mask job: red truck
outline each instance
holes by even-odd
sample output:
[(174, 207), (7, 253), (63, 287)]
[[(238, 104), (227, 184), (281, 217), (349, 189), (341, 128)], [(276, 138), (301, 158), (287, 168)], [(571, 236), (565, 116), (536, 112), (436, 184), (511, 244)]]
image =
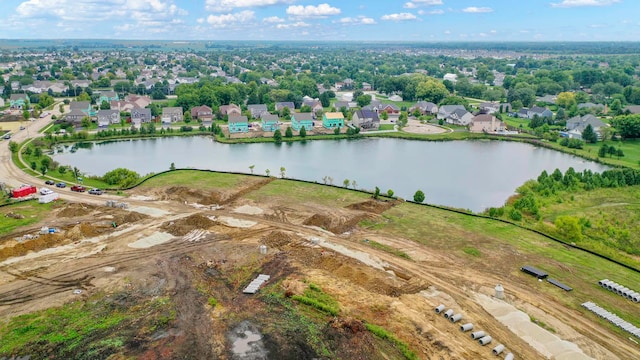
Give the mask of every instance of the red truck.
[(19, 198), (27, 196), (32, 194), (36, 194), (38, 189), (34, 186), (30, 185), (23, 185), (17, 189), (13, 189), (12, 196), (15, 198)]

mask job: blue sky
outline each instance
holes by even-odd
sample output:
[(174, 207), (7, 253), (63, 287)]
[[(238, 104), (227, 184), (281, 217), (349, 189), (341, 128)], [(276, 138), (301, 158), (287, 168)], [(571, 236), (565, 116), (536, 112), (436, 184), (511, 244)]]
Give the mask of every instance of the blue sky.
[(639, 0), (359, 0), (52, 0), (0, 0), (0, 38), (36, 39), (53, 38), (197, 40), (306, 40), (427, 41), (640, 41)]

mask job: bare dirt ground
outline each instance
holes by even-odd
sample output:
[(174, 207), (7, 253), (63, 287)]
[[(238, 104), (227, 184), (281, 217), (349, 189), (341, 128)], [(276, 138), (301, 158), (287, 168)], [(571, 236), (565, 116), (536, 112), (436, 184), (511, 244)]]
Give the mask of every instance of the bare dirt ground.
[[(125, 291), (143, 296), (170, 295), (176, 305), (177, 319), (159, 335), (139, 340), (139, 348), (129, 345), (131, 354), (147, 359), (177, 357), (235, 359), (288, 358), (297, 359), (317, 357), (307, 344), (288, 337), (262, 336), (259, 331), (270, 327), (276, 313), (254, 297), (242, 294), (242, 289), (258, 272), (271, 275), (270, 284), (280, 284), (289, 295), (302, 293), (309, 282), (317, 284), (340, 304), (340, 315), (327, 324), (326, 333), (341, 339), (337, 346), (343, 358), (389, 358), (376, 352), (372, 338), (364, 336), (362, 318), (381, 325), (405, 342), (423, 359), (492, 359), (491, 348), (501, 343), (519, 359), (538, 359), (546, 357), (484, 308), (478, 296), (492, 296), (494, 284), (501, 283), (508, 289), (506, 303), (527, 311), (554, 327), (556, 337), (579, 348), (589, 359), (631, 359), (640, 357), (640, 350), (625, 339), (549, 298), (542, 298), (525, 284), (510, 278), (507, 272), (491, 271), (463, 266), (447, 252), (428, 249), (406, 239), (382, 237), (377, 232), (357, 227), (361, 220), (378, 217), (395, 203), (371, 200), (337, 209), (306, 203), (283, 207), (271, 202), (248, 205), (243, 195), (268, 183), (269, 179), (250, 182), (235, 190), (195, 190), (184, 187), (168, 187), (133, 191), (133, 195), (146, 197), (144, 201), (132, 200), (132, 208), (143, 206), (160, 210), (156, 216), (80, 202), (70, 202), (58, 208), (40, 223), (0, 239), (0, 320), (104, 293)], [(489, 346), (482, 347), (459, 330), (459, 325), (470, 321), (495, 339)], [(463, 320), (455, 325), (432, 310), (440, 303), (463, 314)], [(372, 247), (363, 242), (365, 238), (407, 252), (411, 260)], [(52, 224), (61, 231), (24, 241), (15, 240), (19, 236), (37, 233), (41, 226)], [(145, 239), (153, 240), (157, 233), (171, 234), (172, 239), (133, 248), (129, 245)], [(214, 307), (208, 304), (206, 294), (214, 294), (220, 305)], [(225, 206), (193, 208), (192, 203)], [(267, 245), (267, 254), (259, 254), (260, 245)], [(116, 220), (119, 227), (110, 226)]]
[(403, 131), (411, 133), (422, 134), (435, 134), (444, 133), (448, 131), (443, 128), (429, 124), (424, 124), (417, 120), (413, 119), (409, 119), (406, 126), (402, 128)]

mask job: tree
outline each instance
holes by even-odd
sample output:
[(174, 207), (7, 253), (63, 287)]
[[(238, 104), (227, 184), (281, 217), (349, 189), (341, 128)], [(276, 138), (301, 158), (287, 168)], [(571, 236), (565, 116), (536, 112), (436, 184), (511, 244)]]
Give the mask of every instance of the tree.
[(555, 225), (558, 232), (567, 240), (576, 242), (582, 240), (582, 228), (580, 224), (579, 219), (573, 216), (558, 216), (554, 222), (554, 226)]
[(624, 157), (624, 153), (622, 149), (620, 148), (618, 148), (616, 154), (619, 160), (622, 157)]
[(192, 121), (192, 117), (191, 112), (187, 110), (187, 111), (184, 112), (183, 119), (185, 123), (190, 123)]
[(613, 146), (609, 146), (608, 151), (607, 151), (610, 156), (618, 155), (617, 154), (617, 149)]
[(380, 113), (380, 118), (383, 120), (388, 120), (389, 116), (388, 118), (388, 113), (386, 111), (382, 111), (381, 115)]
[(30, 117), (30, 112), (28, 110), (24, 110), (22, 113), (23, 120), (28, 121)]
[(85, 117), (82, 118), (81, 122), (81, 126), (86, 129), (90, 128), (91, 122), (90, 118), (85, 116)]
[(110, 103), (105, 100), (103, 100), (100, 105), (100, 109), (103, 110), (109, 110), (110, 108)]
[(280, 130), (278, 128), (274, 133), (273, 138), (276, 144), (280, 144), (282, 141), (282, 135)]
[(371, 95), (366, 94), (359, 96), (356, 100), (358, 106), (363, 107), (370, 104), (372, 99)]
[(75, 167), (71, 170), (73, 171), (73, 175), (76, 180), (77, 182), (77, 180), (80, 175), (80, 170), (76, 167)]
[(380, 195), (380, 191), (379, 187), (376, 186), (375, 189), (373, 197), (374, 199), (378, 199), (379, 195)]
[(34, 161), (32, 161), (30, 165), (31, 168), (34, 172), (37, 168), (37, 163)]
[(249, 168), (252, 175), (254, 172), (255, 165), (250, 165)]
[(265, 172), (268, 178), (269, 176), (270, 178), (270, 170), (268, 169), (266, 169)]
[(609, 146), (606, 144), (602, 144), (598, 151), (598, 157), (606, 157), (606, 154), (607, 156)]
[(13, 141), (10, 141), (9, 144), (9, 148), (12, 153), (17, 153), (17, 152), (19, 148), (19, 144)]
[(168, 170), (172, 171), (176, 170), (176, 167), (174, 162), (173, 161), (170, 165), (170, 169)]
[(357, 185), (357, 184), (356, 180), (352, 180), (351, 183), (351, 187), (352, 185), (353, 189), (356, 189)]
[(80, 93), (77, 98), (77, 101), (91, 101), (91, 96), (86, 92), (84, 91)]
[(302, 126), (299, 131), (299, 136), (303, 138), (307, 137), (306, 136), (306, 128), (303, 126)]
[(582, 138), (588, 143), (596, 143), (598, 138), (596, 133), (591, 125), (592, 124), (588, 124), (582, 133)]
[(293, 136), (292, 128), (289, 125), (286, 129), (285, 133), (285, 137), (288, 138), (292, 138)]
[(44, 165), (41, 165), (40, 170), (40, 171), (43, 176), (47, 173), (48, 169), (48, 167)]
[[(134, 171), (124, 168), (118, 168), (104, 174), (102, 178), (103, 181), (110, 185), (117, 185), (121, 187), (128, 187), (133, 185), (137, 183), (140, 177), (140, 175)], [(74, 177), (78, 177), (79, 173), (78, 169), (74, 167)]]
[(350, 180), (349, 179), (345, 179), (344, 181), (343, 179), (343, 184), (346, 189), (349, 185), (350, 183)]
[(387, 192), (387, 196), (392, 197), (394, 196), (394, 191), (392, 189), (388, 189)]
[(66, 173), (67, 169), (67, 167), (65, 166), (59, 166), (57, 170), (60, 175), (62, 175)]
[(285, 177), (285, 173), (286, 171), (285, 167), (280, 167), (280, 172), (281, 178), (284, 178)]
[(576, 100), (576, 94), (573, 92), (562, 92), (557, 95), (556, 104), (561, 107), (568, 109), (572, 107), (577, 105)]
[(340, 129), (339, 127), (335, 127), (334, 130), (334, 135), (339, 135), (340, 133)]
[(425, 195), (423, 191), (419, 190), (417, 190), (413, 197), (415, 203), (420, 203), (424, 202), (425, 198)]

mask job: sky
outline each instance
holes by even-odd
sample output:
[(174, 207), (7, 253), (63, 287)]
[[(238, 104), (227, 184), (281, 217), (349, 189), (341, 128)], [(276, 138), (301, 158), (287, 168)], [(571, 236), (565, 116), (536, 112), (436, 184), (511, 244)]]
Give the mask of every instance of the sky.
[(352, 0), (69, 0), (0, 0), (0, 38), (15, 39), (113, 39), (136, 40), (285, 40), (334, 41), (418, 41), (435, 42), (458, 41), (640, 41), (640, 0)]

